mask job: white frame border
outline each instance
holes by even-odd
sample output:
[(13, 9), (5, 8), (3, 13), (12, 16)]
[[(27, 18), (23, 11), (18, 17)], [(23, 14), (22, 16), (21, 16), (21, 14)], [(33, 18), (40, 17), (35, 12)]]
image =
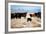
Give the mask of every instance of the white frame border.
[[(8, 16), (9, 14), (8, 19), (8, 30), (9, 32), (16, 31), (23, 31), (34, 30), (43, 30), (43, 5), (39, 4), (25, 4), (21, 3), (23, 4), (19, 3), (8, 3)], [(20, 29), (22, 28), (18, 29), (11, 29), (10, 26), (11, 28), (10, 24), (11, 26), (10, 22), (11, 24), (10, 18), (11, 10), (10, 9), (10, 5), (26, 5), (37, 6), (41, 6), (41, 28), (24, 28)]]

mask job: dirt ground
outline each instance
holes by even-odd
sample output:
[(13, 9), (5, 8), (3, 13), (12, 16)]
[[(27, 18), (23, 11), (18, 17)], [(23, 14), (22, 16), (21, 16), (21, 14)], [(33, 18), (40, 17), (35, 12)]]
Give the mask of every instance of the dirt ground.
[(11, 19), (11, 28), (25, 28), (28, 27), (26, 28), (33, 27), (41, 27), (41, 19), (37, 17), (32, 17), (32, 21), (28, 21), (27, 23), (27, 19), (23, 17), (20, 18), (22, 19), (17, 18), (19, 19), (13, 18), (15, 19)]

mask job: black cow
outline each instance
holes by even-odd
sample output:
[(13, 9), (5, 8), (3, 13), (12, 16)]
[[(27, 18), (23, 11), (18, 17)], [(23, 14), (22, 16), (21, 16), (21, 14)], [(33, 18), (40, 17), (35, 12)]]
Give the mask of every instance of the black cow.
[(27, 22), (33, 20), (31, 18), (27, 18)]
[(17, 14), (13, 13), (11, 15), (11, 19), (16, 17), (14, 16)]
[(14, 18), (15, 18), (18, 19), (16, 18), (26, 17), (26, 13), (14, 13), (12, 14), (11, 12), (11, 19)]
[(35, 13), (35, 17), (36, 16), (40, 18), (41, 18), (41, 12), (37, 12), (39, 13)]

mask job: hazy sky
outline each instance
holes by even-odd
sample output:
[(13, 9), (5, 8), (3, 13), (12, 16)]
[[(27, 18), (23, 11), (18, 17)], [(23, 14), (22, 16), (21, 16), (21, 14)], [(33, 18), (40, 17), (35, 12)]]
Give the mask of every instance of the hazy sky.
[(39, 6), (29, 6), (17, 5), (11, 5), (11, 12), (14, 13), (21, 13), (26, 12), (33, 13), (40, 12), (41, 11), (41, 7)]

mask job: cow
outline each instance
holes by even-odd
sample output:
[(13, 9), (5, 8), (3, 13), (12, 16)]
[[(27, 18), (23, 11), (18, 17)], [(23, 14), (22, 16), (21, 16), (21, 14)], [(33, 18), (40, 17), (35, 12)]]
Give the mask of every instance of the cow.
[(32, 19), (31, 18), (27, 18), (27, 22), (30, 21), (31, 23)]
[(26, 13), (11, 13), (11, 19), (14, 18), (18, 19), (17, 18), (25, 17), (26, 19)]
[(15, 18), (15, 15), (17, 14), (13, 13), (11, 15), (11, 19)]
[(35, 17), (36, 16), (39, 18), (41, 18), (41, 12), (37, 12), (39, 13), (35, 13)]

